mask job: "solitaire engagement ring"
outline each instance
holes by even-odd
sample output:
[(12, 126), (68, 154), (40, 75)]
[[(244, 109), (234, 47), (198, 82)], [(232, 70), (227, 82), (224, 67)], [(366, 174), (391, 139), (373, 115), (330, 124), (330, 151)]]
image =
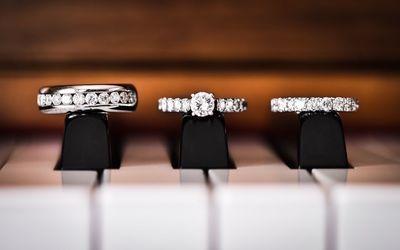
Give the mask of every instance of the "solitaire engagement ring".
[(57, 114), (78, 111), (97, 110), (109, 112), (115, 112), (132, 111), (136, 108), (137, 100), (137, 94), (133, 85), (127, 84), (89, 84), (85, 85), (69, 85), (45, 87), (41, 88), (37, 97), (37, 103), (40, 110), (44, 113), (53, 114)]
[(214, 111), (221, 112), (244, 112), (247, 108), (247, 102), (242, 98), (215, 98), (212, 93), (202, 92), (197, 92), (199, 93), (192, 94), (190, 99), (188, 98), (168, 98), (164, 97), (159, 99), (159, 104), (158, 109), (163, 112), (180, 112), (187, 113), (191, 112), (192, 116), (204, 117), (213, 115)]

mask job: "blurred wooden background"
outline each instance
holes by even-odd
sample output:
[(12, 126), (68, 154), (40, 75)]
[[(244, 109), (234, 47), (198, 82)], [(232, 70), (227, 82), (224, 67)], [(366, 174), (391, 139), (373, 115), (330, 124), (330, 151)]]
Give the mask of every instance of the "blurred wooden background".
[(288, 116), (271, 114), (269, 110), (269, 98), (278, 96), (301, 95), (354, 96), (360, 99), (361, 108), (357, 113), (344, 115), (346, 128), (357, 130), (362, 129), (374, 130), (397, 129), (400, 125), (400, 112), (397, 107), (400, 96), (400, 31), (400, 2), (387, 0), (343, 1), (294, 0), (278, 1), (238, 1), (234, 0), (206, 1), (181, 0), (167, 1), (0, 1), (0, 127), (1, 131), (20, 130), (25, 131), (48, 130), (62, 130), (64, 117), (39, 114), (36, 107), (36, 92), (41, 85), (90, 82), (94, 83), (133, 82), (138, 89), (140, 101), (137, 111), (133, 114), (112, 114), (112, 121), (122, 128), (145, 130), (174, 130), (179, 124), (179, 115), (163, 114), (157, 111), (157, 98), (164, 96), (185, 96), (197, 90), (213, 91), (217, 96), (242, 96), (249, 99), (249, 109), (247, 113), (226, 115), (230, 129), (257, 131), (281, 127)]

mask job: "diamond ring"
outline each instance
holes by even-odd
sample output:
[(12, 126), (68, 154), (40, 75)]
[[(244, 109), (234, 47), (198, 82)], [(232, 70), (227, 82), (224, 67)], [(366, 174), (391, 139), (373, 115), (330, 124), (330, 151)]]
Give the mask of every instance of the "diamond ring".
[(136, 108), (137, 100), (137, 96), (135, 88), (129, 84), (103, 84), (93, 85), (90, 84), (86, 85), (72, 85), (45, 87), (41, 88), (37, 97), (37, 103), (39, 108), (43, 113), (56, 114), (78, 111), (97, 110), (112, 112), (132, 111)]
[(341, 112), (352, 112), (356, 111), (359, 107), (358, 100), (354, 98), (346, 97), (291, 97), (286, 98), (275, 98), (271, 99), (271, 112), (308, 112), (321, 111), (330, 112), (334, 111)]
[(215, 98), (212, 93), (202, 92), (197, 92), (199, 93), (192, 94), (190, 99), (188, 98), (168, 98), (164, 97), (159, 99), (159, 104), (158, 109), (163, 112), (182, 112), (187, 113), (191, 112), (191, 115), (201, 117), (210, 116), (214, 114), (214, 111), (221, 112), (244, 112), (247, 108), (247, 102), (242, 98)]

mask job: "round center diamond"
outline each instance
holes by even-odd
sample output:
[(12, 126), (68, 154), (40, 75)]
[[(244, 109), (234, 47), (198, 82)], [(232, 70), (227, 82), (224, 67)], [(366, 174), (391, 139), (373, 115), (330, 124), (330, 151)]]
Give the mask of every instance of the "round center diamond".
[(204, 92), (199, 92), (197, 93), (192, 95), (192, 97), (190, 102), (191, 112), (192, 110), (192, 115), (196, 115), (200, 117), (204, 117), (209, 115), (213, 115), (213, 112), (215, 104), (215, 100), (213, 94)]

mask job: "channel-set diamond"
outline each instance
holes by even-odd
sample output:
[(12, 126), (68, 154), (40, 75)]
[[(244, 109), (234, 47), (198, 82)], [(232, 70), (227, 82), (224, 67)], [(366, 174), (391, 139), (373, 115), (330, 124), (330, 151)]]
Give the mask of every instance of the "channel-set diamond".
[(110, 93), (106, 91), (101, 92), (91, 92), (86, 94), (82, 93), (68, 94), (62, 94), (58, 93), (50, 94), (38, 94), (37, 102), (39, 107), (53, 106), (66, 105), (75, 105), (79, 106), (88, 105), (92, 106), (101, 105), (108, 105), (111, 101), (111, 103), (121, 105), (121, 104), (132, 105), (136, 104), (137, 100), (136, 94), (129, 91), (125, 91), (117, 92), (115, 91)]

